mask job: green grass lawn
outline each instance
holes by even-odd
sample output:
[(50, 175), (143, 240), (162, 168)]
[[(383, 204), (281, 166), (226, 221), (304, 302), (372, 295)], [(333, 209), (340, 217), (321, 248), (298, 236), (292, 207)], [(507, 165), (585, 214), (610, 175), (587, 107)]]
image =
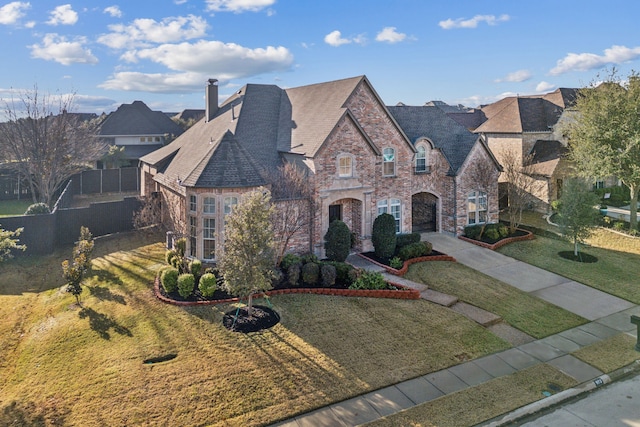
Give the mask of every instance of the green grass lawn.
[(594, 263), (581, 263), (568, 260), (558, 256), (559, 251), (573, 251), (573, 245), (569, 242), (537, 236), (535, 240), (530, 241), (513, 243), (502, 247), (498, 251), (503, 254), (561, 275), (568, 278), (627, 300), (640, 305), (640, 269), (640, 239), (623, 236), (605, 230), (599, 229), (589, 241), (592, 245), (596, 244), (600, 247), (593, 246), (580, 249), (585, 253), (597, 257), (598, 261)]
[(586, 319), (551, 304), (461, 264), (448, 262), (424, 262), (411, 265), (405, 278), (428, 285), (431, 289), (456, 296), (461, 300), (501, 316), (507, 323), (536, 338), (541, 338), (586, 323)]
[[(152, 280), (164, 256), (163, 235), (132, 233), (97, 240), (92, 275), (82, 294), (82, 307), (77, 307), (73, 296), (63, 291), (60, 263), (71, 254), (71, 247), (46, 257), (23, 257), (0, 265), (0, 425), (71, 425), (94, 426), (119, 425), (264, 425), (359, 394), (508, 348), (508, 344), (468, 319), (448, 309), (423, 301), (336, 297), (315, 295), (284, 295), (270, 299), (282, 322), (266, 332), (243, 335), (226, 330), (221, 323), (223, 312), (234, 309), (231, 305), (184, 308), (163, 304), (152, 294)], [(143, 359), (175, 353), (176, 359), (153, 365), (143, 365)]]
[(26, 210), (33, 202), (29, 199), (24, 199), (20, 200), (4, 200), (0, 201), (0, 217), (9, 216), (14, 216), (23, 215)]

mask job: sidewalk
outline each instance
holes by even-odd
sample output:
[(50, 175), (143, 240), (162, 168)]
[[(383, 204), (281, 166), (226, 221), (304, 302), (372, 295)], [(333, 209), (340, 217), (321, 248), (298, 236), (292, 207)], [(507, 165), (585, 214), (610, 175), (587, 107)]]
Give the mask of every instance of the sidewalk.
[[(521, 336), (508, 340), (509, 332), (491, 329), (497, 319), (490, 320), (484, 325), (498, 335), (513, 343), (513, 348), (381, 389), (298, 416), (274, 425), (284, 427), (329, 426), (354, 426), (364, 424), (457, 391), (542, 363), (547, 363), (583, 384), (599, 378), (605, 383), (610, 381), (609, 376), (569, 354), (583, 347), (624, 332), (636, 337), (636, 326), (630, 323), (630, 315), (640, 315), (640, 307), (629, 302), (495, 252), (444, 234), (430, 233), (422, 237), (433, 244), (434, 249), (454, 257), (458, 262), (579, 315), (592, 322), (539, 340), (523, 340)], [(436, 303), (456, 309), (457, 298), (427, 290), (425, 285), (391, 276), (392, 280), (421, 290), (422, 297)], [(481, 324), (491, 314), (470, 305), (463, 314)], [(381, 267), (353, 258), (359, 267), (382, 271)], [(544, 408), (545, 402), (541, 401), (536, 403), (539, 409)]]

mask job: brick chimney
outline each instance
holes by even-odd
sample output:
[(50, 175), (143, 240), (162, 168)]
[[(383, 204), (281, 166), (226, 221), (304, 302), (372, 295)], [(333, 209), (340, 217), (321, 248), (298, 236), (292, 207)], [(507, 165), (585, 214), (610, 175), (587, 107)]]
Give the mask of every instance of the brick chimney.
[(207, 122), (213, 119), (217, 112), (218, 108), (218, 79), (209, 79), (208, 84), (206, 88), (206, 106), (205, 117)]

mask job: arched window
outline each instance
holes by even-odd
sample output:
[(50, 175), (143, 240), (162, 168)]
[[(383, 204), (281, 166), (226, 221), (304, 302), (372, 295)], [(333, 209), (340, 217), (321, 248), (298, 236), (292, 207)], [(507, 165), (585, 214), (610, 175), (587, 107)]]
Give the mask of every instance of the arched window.
[(468, 195), (468, 224), (479, 224), (486, 223), (487, 219), (487, 193), (480, 191), (471, 191)]
[(415, 168), (415, 173), (420, 173), (427, 172), (427, 153), (426, 149), (424, 145), (418, 145), (417, 148)]
[(395, 150), (392, 148), (385, 148), (383, 151), (383, 176), (395, 176), (396, 171), (396, 167)]

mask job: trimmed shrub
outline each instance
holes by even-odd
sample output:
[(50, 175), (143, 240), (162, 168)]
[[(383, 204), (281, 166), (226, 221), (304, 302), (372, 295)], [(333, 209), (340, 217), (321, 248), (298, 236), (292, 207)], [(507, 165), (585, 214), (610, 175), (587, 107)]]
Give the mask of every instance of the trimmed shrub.
[(190, 262), (189, 266), (189, 270), (195, 277), (199, 277), (201, 275), (202, 271), (202, 262), (198, 259), (194, 259)]
[(341, 284), (350, 285), (355, 280), (356, 276), (356, 269), (350, 264), (344, 262), (328, 261), (323, 262), (336, 268), (336, 281)]
[(420, 233), (400, 233), (402, 234), (397, 234), (396, 239), (396, 251), (407, 245), (414, 243), (420, 242), (421, 237)]
[(178, 276), (177, 283), (178, 291), (179, 295), (183, 298), (187, 298), (193, 293), (195, 285), (195, 278), (193, 274), (189, 273), (183, 273)]
[(349, 286), (349, 289), (359, 289), (376, 290), (385, 289), (388, 287), (386, 282), (383, 276), (380, 272), (367, 271), (362, 271), (358, 278)]
[(322, 282), (323, 287), (330, 287), (334, 285), (336, 281), (337, 276), (337, 272), (336, 268), (332, 265), (328, 264), (323, 264), (320, 268), (321, 284)]
[(501, 238), (505, 238), (509, 236), (509, 229), (506, 225), (502, 224), (498, 224), (497, 227), (498, 232)]
[(291, 265), (295, 264), (299, 264), (302, 263), (301, 257), (295, 254), (289, 253), (283, 256), (280, 266), (284, 271), (287, 271)]
[(212, 297), (217, 289), (217, 280), (214, 274), (210, 273), (204, 273), (200, 278), (199, 282), (198, 287), (200, 291), (204, 297)]
[(290, 286), (295, 287), (299, 285), (301, 273), (301, 268), (302, 264), (300, 263), (296, 263), (290, 265), (287, 270), (287, 281)]
[(301, 258), (302, 263), (304, 264), (309, 263), (316, 263), (318, 262), (318, 258), (315, 254), (309, 253), (304, 255)]
[(496, 241), (500, 239), (500, 235), (498, 231), (495, 227), (487, 227), (484, 234), (486, 238), (491, 240)]
[(175, 250), (179, 257), (183, 258), (185, 255), (186, 251), (187, 239), (185, 238), (180, 238), (175, 241)]
[(31, 205), (30, 205), (25, 212), (24, 215), (32, 215), (47, 214), (51, 213), (49, 206), (45, 203), (36, 203)]
[(395, 269), (397, 270), (401, 269), (404, 265), (403, 261), (400, 257), (396, 256), (395, 257), (391, 259), (389, 263), (390, 267)]
[(408, 245), (404, 247), (399, 251), (398, 255), (404, 262), (410, 259), (429, 255), (432, 251), (432, 244), (426, 241), (422, 241)]
[(471, 239), (476, 239), (479, 237), (481, 230), (482, 232), (482, 227), (478, 225), (469, 225), (464, 228), (464, 236), (465, 236)]
[(177, 256), (177, 252), (173, 249), (170, 249), (165, 252), (165, 261), (168, 265), (172, 265), (173, 263), (173, 259)]
[(330, 224), (324, 237), (325, 241), (324, 248), (325, 248), (326, 256), (329, 260), (342, 262), (345, 261), (349, 254), (351, 246), (351, 233), (347, 225), (343, 221), (337, 220), (333, 220)]
[(306, 284), (310, 285), (314, 285), (319, 282), (320, 274), (320, 265), (314, 262), (310, 262), (303, 265), (302, 268), (302, 281)]
[(179, 275), (179, 273), (177, 269), (173, 267), (166, 267), (162, 272), (160, 277), (162, 285), (166, 293), (170, 293), (176, 291), (177, 287), (177, 283)]
[(392, 257), (395, 251), (396, 245), (396, 230), (395, 219), (391, 214), (383, 213), (374, 220), (372, 232), (372, 244), (373, 244), (376, 256), (385, 259)]

